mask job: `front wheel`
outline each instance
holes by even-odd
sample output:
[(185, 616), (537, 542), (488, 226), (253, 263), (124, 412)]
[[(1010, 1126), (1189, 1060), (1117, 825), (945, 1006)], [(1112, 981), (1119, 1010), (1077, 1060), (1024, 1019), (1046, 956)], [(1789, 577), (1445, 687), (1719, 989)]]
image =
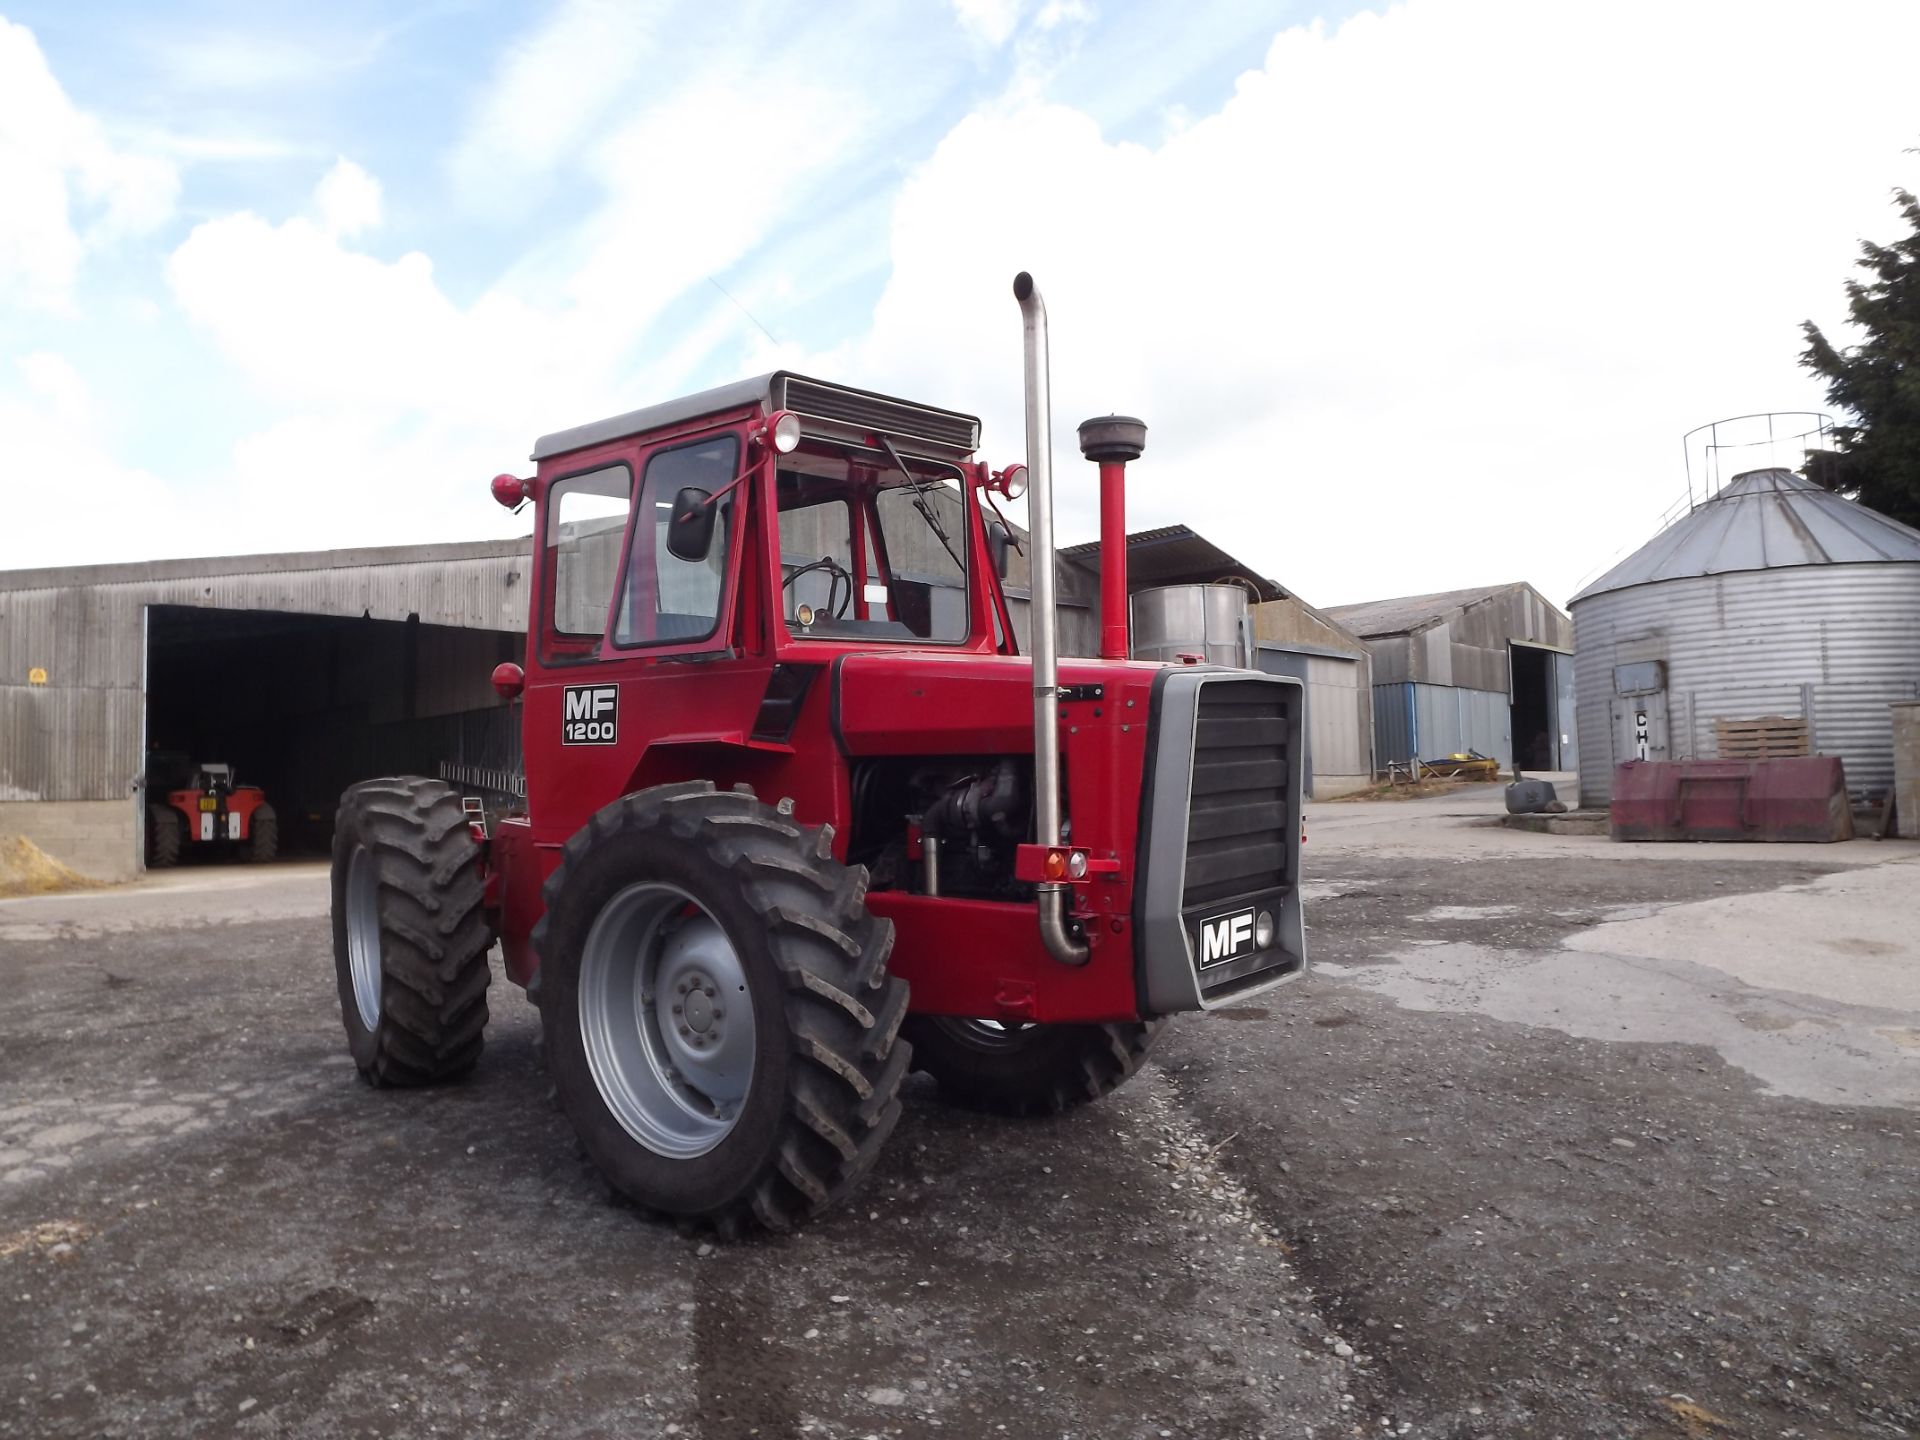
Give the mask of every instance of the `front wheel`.
[(1017, 1115), (1053, 1113), (1101, 1098), (1115, 1089), (1139, 1069), (1165, 1021), (1088, 1024), (1014, 1024), (940, 1016), (916, 1016), (908, 1022), (907, 1032), (915, 1048), (915, 1067), (933, 1075), (944, 1095), (958, 1103), (990, 1112)]
[(545, 1046), (561, 1102), (590, 1158), (617, 1192), (647, 1209), (710, 1224), (729, 1237), (754, 1224), (783, 1231), (838, 1200), (868, 1172), (901, 1111), (897, 1095), (911, 1052), (896, 1036), (907, 1007), (907, 985), (886, 971), (893, 927), (864, 907), (866, 871), (834, 861), (827, 828), (805, 829), (745, 791), (728, 793), (698, 781), (637, 792), (605, 807), (570, 841), (544, 892), (547, 912), (533, 935)]

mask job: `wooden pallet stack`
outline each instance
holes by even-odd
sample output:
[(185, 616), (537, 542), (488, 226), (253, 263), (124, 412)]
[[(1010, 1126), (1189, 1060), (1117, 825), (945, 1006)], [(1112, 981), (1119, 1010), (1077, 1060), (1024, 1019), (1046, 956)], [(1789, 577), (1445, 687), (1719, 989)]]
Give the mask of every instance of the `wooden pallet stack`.
[(1719, 719), (1715, 721), (1718, 757), (1731, 760), (1751, 760), (1801, 757), (1811, 754), (1811, 726), (1805, 717), (1766, 716), (1749, 719)]

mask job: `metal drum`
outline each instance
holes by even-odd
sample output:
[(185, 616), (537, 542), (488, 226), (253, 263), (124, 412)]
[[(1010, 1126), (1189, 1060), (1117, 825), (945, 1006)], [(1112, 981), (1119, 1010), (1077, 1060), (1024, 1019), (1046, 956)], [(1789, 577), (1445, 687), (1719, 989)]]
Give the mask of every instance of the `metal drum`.
[(1135, 659), (1176, 662), (1184, 655), (1197, 655), (1214, 664), (1253, 669), (1252, 638), (1248, 592), (1239, 586), (1194, 584), (1163, 587), (1136, 592), (1131, 598), (1132, 652)]

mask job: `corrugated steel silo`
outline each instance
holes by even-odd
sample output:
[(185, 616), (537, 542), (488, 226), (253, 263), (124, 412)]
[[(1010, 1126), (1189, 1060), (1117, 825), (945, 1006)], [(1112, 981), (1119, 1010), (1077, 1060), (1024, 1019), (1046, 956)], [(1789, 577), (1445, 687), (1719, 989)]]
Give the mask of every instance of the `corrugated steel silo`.
[(1829, 492), (1782, 468), (1742, 473), (1572, 600), (1581, 799), (1586, 806), (1609, 803), (1613, 765), (1625, 759), (1714, 759), (1726, 748), (1772, 735), (1789, 744), (1803, 725), (1808, 751), (1842, 756), (1851, 793), (1860, 798), (1882, 795), (1892, 782), (1891, 702), (1920, 697), (1920, 532)]

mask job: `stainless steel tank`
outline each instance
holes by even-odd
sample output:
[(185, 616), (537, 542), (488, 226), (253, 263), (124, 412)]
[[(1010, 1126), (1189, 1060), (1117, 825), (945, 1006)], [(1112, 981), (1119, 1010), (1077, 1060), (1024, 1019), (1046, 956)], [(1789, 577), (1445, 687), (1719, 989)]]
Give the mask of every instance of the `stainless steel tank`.
[(1173, 662), (1183, 655), (1201, 655), (1210, 663), (1253, 669), (1252, 636), (1248, 592), (1239, 586), (1194, 584), (1163, 587), (1136, 592), (1131, 599), (1132, 655), (1138, 659)]

